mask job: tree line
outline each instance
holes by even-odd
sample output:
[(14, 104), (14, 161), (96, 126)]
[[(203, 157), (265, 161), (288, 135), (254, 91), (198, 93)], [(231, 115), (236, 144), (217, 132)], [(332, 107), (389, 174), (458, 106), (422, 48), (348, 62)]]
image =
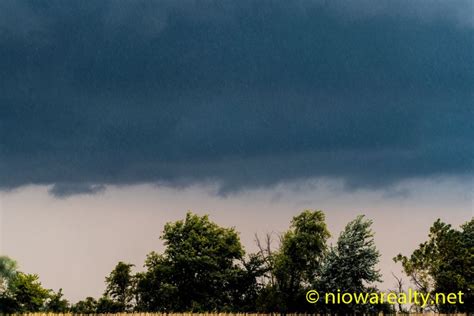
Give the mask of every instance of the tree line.
[[(300, 312), (345, 314), (350, 313), (378, 313), (407, 312), (406, 307), (401, 305), (396, 307), (388, 304), (325, 304), (321, 302), (310, 304), (306, 301), (305, 292), (316, 288), (322, 297), (325, 293), (344, 292), (370, 293), (379, 291), (375, 284), (381, 280), (381, 272), (376, 268), (380, 255), (375, 245), (371, 221), (362, 215), (349, 222), (339, 236), (335, 245), (328, 245), (329, 234), (324, 213), (318, 210), (306, 210), (292, 218), (289, 230), (278, 236), (276, 245), (271, 234), (256, 239), (259, 251), (246, 255), (236, 229), (222, 227), (211, 221), (207, 215), (201, 216), (188, 212), (183, 220), (167, 223), (161, 236), (165, 247), (163, 253), (151, 252), (145, 260), (144, 271), (134, 273), (132, 264), (119, 262), (105, 279), (106, 290), (101, 298), (88, 297), (72, 305), (64, 297), (61, 289), (57, 292), (43, 288), (37, 275), (18, 271), (16, 262), (7, 257), (0, 257), (0, 312), (6, 313), (45, 312), (68, 312), (84, 314), (130, 312), (134, 311), (155, 312), (181, 312), (185, 311), (202, 312)], [(463, 291), (465, 304), (417, 306), (411, 307), (419, 312), (430, 310), (441, 312), (473, 312), (474, 274), (474, 218), (457, 229), (437, 220), (430, 229), (428, 240), (423, 243), (409, 256), (399, 255), (393, 259), (401, 264), (404, 271), (416, 289), (428, 293), (447, 293)], [(395, 276), (398, 285), (394, 292), (404, 291), (403, 279)]]

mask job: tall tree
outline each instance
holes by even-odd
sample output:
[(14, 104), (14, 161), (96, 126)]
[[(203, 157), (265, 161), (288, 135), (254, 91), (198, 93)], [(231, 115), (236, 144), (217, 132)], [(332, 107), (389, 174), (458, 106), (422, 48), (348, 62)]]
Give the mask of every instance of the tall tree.
[(109, 297), (113, 299), (120, 307), (118, 311), (125, 311), (131, 309), (131, 302), (133, 298), (133, 292), (134, 278), (132, 274), (132, 270), (133, 264), (128, 264), (123, 262), (119, 262), (110, 274), (106, 279), (106, 286), (105, 297)]
[(16, 261), (15, 261), (10, 258), (6, 256), (0, 256), (0, 294), (4, 293), (7, 289), (9, 282), (13, 279), (17, 272), (17, 265)]
[(39, 280), (39, 277), (35, 274), (26, 274), (19, 271), (12, 280), (9, 289), (11, 296), (18, 305), (18, 310), (16, 311), (20, 313), (33, 312), (37, 312), (42, 310), (47, 300), (50, 296), (51, 290), (45, 289), (42, 286)]
[[(360, 293), (377, 291), (370, 284), (374, 282), (381, 281), (381, 274), (376, 268), (380, 255), (375, 245), (374, 238), (374, 234), (371, 227), (373, 221), (366, 219), (362, 214), (355, 219), (347, 224), (344, 230), (339, 236), (336, 246), (331, 248), (326, 258), (321, 280), (314, 287), (320, 289), (324, 292), (337, 293), (338, 289), (341, 292)], [(325, 306), (336, 312), (341, 313), (367, 312), (370, 307), (358, 305), (342, 304), (344, 305), (331, 305)]]
[(168, 258), (161, 254), (152, 251), (147, 257), (145, 261), (146, 272), (136, 274), (136, 288), (135, 292), (136, 302), (136, 309), (139, 311), (164, 312), (178, 310), (178, 289), (176, 285), (173, 281), (173, 266)]
[(294, 311), (299, 310), (304, 303), (304, 289), (313, 284), (320, 274), (322, 266), (323, 259), (327, 250), (326, 242), (330, 235), (325, 222), (325, 216), (322, 211), (306, 210), (292, 219), (290, 229), (282, 236), (280, 248), (273, 256), (273, 273), (275, 277), (277, 290), (272, 292), (279, 297), (270, 299), (279, 302), (278, 310), (283, 311)]
[(230, 277), (230, 281), (227, 287), (226, 291), (228, 291), (231, 301), (227, 307), (226, 311), (233, 312), (246, 312), (258, 310), (257, 301), (261, 291), (265, 285), (264, 280), (264, 275), (268, 272), (268, 268), (263, 257), (259, 254), (251, 254), (249, 257), (241, 261), (241, 266), (233, 270), (234, 274)]
[(71, 310), (72, 314), (93, 314), (97, 313), (97, 301), (92, 297), (88, 297), (84, 300), (82, 300), (72, 305)]
[(65, 299), (61, 288), (57, 293), (51, 292), (49, 297), (45, 304), (44, 310), (48, 312), (59, 313), (65, 313), (69, 311), (69, 304), (68, 300)]
[(399, 254), (394, 260), (401, 263), (405, 272), (420, 291), (427, 293), (433, 292), (446, 294), (464, 292), (464, 303), (431, 305), (426, 308), (441, 312), (471, 312), (474, 308), (474, 218), (467, 222), (461, 226), (460, 230), (453, 229), (451, 225), (444, 223), (439, 219), (431, 226), (428, 240), (420, 245), (409, 257)]
[(5, 256), (0, 256), (0, 313), (11, 314), (18, 312), (20, 308), (18, 304), (12, 296), (12, 292), (8, 290), (11, 286), (13, 280), (17, 273), (17, 263), (9, 257)]
[[(147, 306), (152, 310), (181, 311), (208, 311), (228, 309), (232, 303), (233, 287), (236, 275), (241, 268), (238, 263), (242, 260), (244, 253), (238, 234), (234, 228), (223, 228), (210, 221), (207, 215), (201, 216), (188, 212), (185, 219), (172, 223), (166, 223), (162, 237), (166, 248), (163, 255), (152, 254), (148, 257), (146, 265), (148, 269), (146, 273), (139, 276), (137, 284), (139, 307)], [(162, 301), (168, 299), (166, 303)]]
[(123, 303), (109, 297), (110, 296), (104, 295), (97, 302), (96, 309), (96, 313), (99, 314), (113, 314), (120, 313), (124, 312), (124, 307)]

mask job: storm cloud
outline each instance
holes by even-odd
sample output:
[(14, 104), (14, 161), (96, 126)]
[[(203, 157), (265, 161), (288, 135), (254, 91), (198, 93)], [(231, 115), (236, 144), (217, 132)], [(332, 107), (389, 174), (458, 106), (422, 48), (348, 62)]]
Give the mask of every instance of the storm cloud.
[(0, 189), (9, 190), (30, 184), (53, 185), (51, 193), (57, 196), (101, 192), (105, 185), (124, 185), (146, 183), (181, 186), (210, 181), (219, 184), (222, 193), (248, 188), (273, 185), (284, 181), (317, 177), (342, 179), (349, 187), (384, 187), (405, 179), (444, 176), (469, 177), (473, 175), (474, 139), (474, 9), (472, 1), (281, 1), (277, 0), (89, 1), (7, 1), (0, 2)]

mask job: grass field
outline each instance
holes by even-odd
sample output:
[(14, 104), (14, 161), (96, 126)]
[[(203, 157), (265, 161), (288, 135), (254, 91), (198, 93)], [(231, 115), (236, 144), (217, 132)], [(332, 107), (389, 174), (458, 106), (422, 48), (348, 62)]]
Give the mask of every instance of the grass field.
[[(28, 316), (75, 316), (79, 315), (96, 316), (104, 315), (111, 316), (270, 316), (281, 315), (278, 313), (269, 314), (267, 313), (203, 313), (141, 313), (128, 313), (106, 314), (77, 314), (67, 313), (63, 314), (59, 313), (27, 313), (21, 315)], [(390, 314), (392, 315), (425, 316), (429, 315), (432, 316), (463, 316), (474, 315), (473, 313), (465, 314), (449, 314), (427, 313), (412, 313), (408, 314)], [(300, 314), (286, 314), (286, 316), (322, 316), (326, 314), (312, 314), (302, 313)]]

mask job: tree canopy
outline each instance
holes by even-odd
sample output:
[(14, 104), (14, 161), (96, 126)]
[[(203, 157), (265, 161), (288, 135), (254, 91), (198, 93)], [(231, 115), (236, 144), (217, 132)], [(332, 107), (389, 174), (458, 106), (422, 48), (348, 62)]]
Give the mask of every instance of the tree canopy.
[[(325, 214), (319, 210), (305, 210), (292, 218), (288, 230), (280, 234), (277, 244), (273, 244), (271, 235), (266, 236), (266, 244), (262, 244), (257, 236), (258, 253), (245, 254), (238, 232), (232, 227), (222, 227), (210, 220), (207, 215), (201, 216), (188, 211), (184, 219), (166, 224), (160, 237), (165, 247), (162, 253), (152, 251), (147, 256), (142, 271), (136, 273), (134, 264), (119, 261), (105, 280), (105, 292), (98, 298), (88, 297), (72, 305), (64, 297), (62, 289), (56, 292), (43, 287), (37, 275), (20, 272), (15, 261), (5, 256), (0, 257), (0, 313), (55, 312), (59, 313), (70, 312), (78, 314), (100, 314), (138, 311), (145, 312), (277, 312), (281, 313), (300, 312), (349, 314), (354, 313), (364, 314), (391, 313), (395, 308), (387, 304), (308, 304), (305, 295), (308, 290), (317, 289), (321, 294), (339, 292), (360, 293), (380, 293), (375, 284), (382, 279), (377, 266), (380, 256), (375, 244), (375, 237), (371, 221), (361, 214), (347, 224), (334, 245), (328, 245), (330, 234), (326, 224)], [(457, 229), (437, 219), (431, 228), (427, 239), (410, 256), (398, 255), (394, 260), (401, 263), (405, 272), (420, 291), (428, 293), (464, 293), (464, 304), (430, 305), (428, 309), (448, 313), (472, 311), (474, 284), (474, 218)], [(397, 291), (402, 291), (401, 284)]]
[[(315, 284), (316, 287), (321, 289), (325, 292), (334, 293), (340, 292), (361, 293), (376, 291), (372, 284), (381, 280), (381, 274), (376, 268), (380, 255), (375, 246), (374, 233), (371, 228), (372, 222), (361, 215), (346, 225), (345, 229), (340, 235), (335, 246), (331, 247), (327, 256), (320, 281)], [(345, 314), (354, 311), (362, 313), (367, 313), (372, 311), (373, 307), (354, 304), (341, 304), (333, 307), (338, 313)]]
[(455, 229), (450, 225), (443, 222), (439, 219), (432, 225), (428, 236), (428, 240), (420, 244), (409, 257), (399, 254), (394, 260), (401, 263), (405, 272), (420, 291), (427, 293), (457, 293), (460, 291), (464, 293), (465, 303), (431, 305), (426, 308), (445, 313), (452, 312), (468, 312), (474, 310), (474, 218), (457, 229)]

